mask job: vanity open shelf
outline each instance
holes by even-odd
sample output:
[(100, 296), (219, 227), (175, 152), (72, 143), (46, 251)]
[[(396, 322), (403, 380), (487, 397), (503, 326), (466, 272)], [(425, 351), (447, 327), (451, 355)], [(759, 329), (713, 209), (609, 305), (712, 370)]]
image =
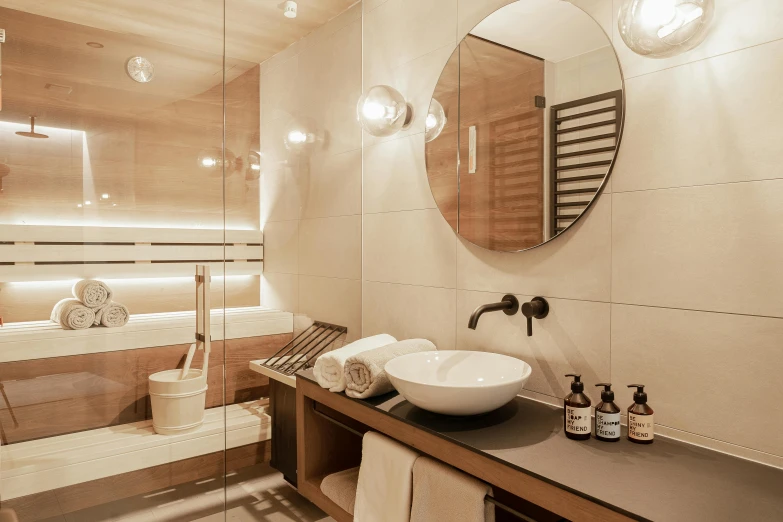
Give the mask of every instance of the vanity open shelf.
[(319, 387), (310, 370), (297, 374), (298, 490), (338, 521), (351, 521), (352, 517), (323, 494), (320, 488), (324, 476), (360, 465), (361, 456), (361, 432), (375, 430), (492, 485), (495, 498), (536, 520), (609, 521), (640, 520), (774, 520), (783, 518), (783, 499), (779, 494), (783, 478), (781, 470), (663, 437), (650, 446), (636, 446), (625, 440), (615, 443), (568, 440), (563, 433), (562, 409), (520, 397), (492, 413), (474, 417), (447, 417), (420, 410), (395, 393), (366, 400), (355, 400)]

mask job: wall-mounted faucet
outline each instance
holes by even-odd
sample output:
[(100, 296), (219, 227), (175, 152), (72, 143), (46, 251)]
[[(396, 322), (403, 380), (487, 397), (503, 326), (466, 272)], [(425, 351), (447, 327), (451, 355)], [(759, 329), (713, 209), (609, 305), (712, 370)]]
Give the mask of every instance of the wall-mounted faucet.
[(477, 326), (479, 319), (484, 313), (503, 310), (506, 315), (513, 315), (517, 313), (519, 309), (519, 300), (513, 295), (509, 294), (504, 296), (500, 302), (482, 305), (476, 308), (470, 317), (468, 325), (469, 328), (475, 330)]
[(542, 297), (535, 297), (529, 302), (524, 303), (520, 309), (527, 319), (527, 336), (532, 336), (532, 318), (543, 319), (548, 315), (549, 309), (548, 301)]

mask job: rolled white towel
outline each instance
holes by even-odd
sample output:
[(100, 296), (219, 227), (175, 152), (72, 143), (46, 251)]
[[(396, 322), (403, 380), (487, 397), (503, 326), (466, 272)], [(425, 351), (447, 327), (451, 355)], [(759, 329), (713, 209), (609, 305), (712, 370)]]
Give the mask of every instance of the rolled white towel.
[(75, 283), (72, 289), (72, 295), (86, 306), (90, 308), (96, 308), (104, 305), (110, 302), (112, 297), (112, 291), (106, 284), (101, 281), (88, 279), (79, 281)]
[(100, 325), (111, 328), (124, 326), (128, 322), (130, 314), (127, 307), (119, 303), (109, 302), (100, 307), (93, 309), (95, 313), (94, 325)]
[(346, 386), (344, 367), (346, 360), (350, 357), (365, 351), (377, 348), (397, 342), (393, 336), (386, 334), (380, 334), (358, 340), (343, 347), (323, 354), (316, 361), (314, 367), (314, 374), (319, 385), (324, 388), (328, 388), (332, 392), (341, 392), (345, 390)]
[(387, 362), (397, 357), (411, 353), (437, 350), (433, 343), (425, 339), (410, 339), (357, 354), (348, 358), (345, 363), (346, 394), (350, 397), (363, 399), (387, 393), (395, 389), (384, 369)]
[(93, 325), (95, 318), (95, 314), (93, 310), (86, 306), (77, 299), (71, 298), (67, 298), (58, 302), (54, 307), (50, 317), (51, 321), (60, 324), (62, 328), (75, 330), (82, 329), (86, 329)]

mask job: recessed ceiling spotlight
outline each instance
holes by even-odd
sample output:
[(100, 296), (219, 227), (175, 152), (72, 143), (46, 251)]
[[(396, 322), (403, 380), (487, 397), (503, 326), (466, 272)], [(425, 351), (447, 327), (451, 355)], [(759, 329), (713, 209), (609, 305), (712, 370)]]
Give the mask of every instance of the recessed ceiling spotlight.
[(90, 47), (98, 49), (103, 48), (104, 48), (104, 45), (98, 42), (87, 42), (86, 45)]
[(101, 199), (109, 199), (110, 195), (106, 193), (105, 193), (101, 195)]
[(152, 80), (154, 75), (154, 66), (150, 61), (143, 57), (139, 56), (136, 56), (129, 59), (126, 65), (126, 69), (129, 76), (135, 81), (141, 83), (146, 83)]
[(284, 4), (284, 16), (291, 18), (296, 18), (297, 14), (297, 3), (292, 0), (287, 0)]

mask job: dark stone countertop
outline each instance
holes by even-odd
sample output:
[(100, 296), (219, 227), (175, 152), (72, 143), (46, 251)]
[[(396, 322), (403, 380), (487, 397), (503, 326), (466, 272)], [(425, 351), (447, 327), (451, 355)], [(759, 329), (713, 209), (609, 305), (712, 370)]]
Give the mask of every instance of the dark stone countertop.
[[(638, 445), (624, 439), (614, 443), (601, 442), (593, 438), (587, 441), (569, 440), (563, 432), (563, 409), (520, 397), (494, 412), (474, 417), (452, 417), (431, 413), (416, 407), (395, 392), (366, 400), (350, 399), (342, 393), (338, 395), (414, 426), (636, 519), (662, 521), (783, 521), (783, 470), (742, 459), (657, 435), (654, 444)], [(311, 369), (297, 375), (315, 383)]]

